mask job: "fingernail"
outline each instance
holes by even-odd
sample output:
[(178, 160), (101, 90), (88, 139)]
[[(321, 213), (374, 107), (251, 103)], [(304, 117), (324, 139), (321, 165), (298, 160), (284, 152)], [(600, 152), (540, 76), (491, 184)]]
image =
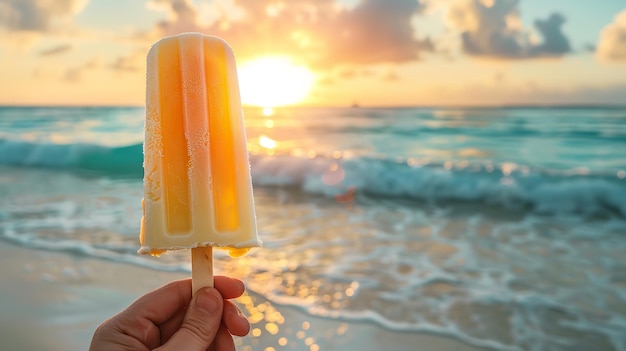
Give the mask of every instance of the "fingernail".
[(219, 307), (219, 302), (214, 294), (210, 293), (212, 288), (206, 288), (198, 291), (197, 302), (197, 306), (202, 309), (210, 313), (213, 313), (217, 311)]

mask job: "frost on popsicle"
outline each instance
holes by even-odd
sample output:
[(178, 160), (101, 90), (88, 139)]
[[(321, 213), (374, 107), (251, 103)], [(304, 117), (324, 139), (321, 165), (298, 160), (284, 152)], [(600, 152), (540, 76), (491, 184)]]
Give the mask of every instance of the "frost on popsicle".
[(228, 249), (231, 256), (241, 256), (251, 248), (260, 245), (257, 233), (249, 165), (234, 56), (229, 46), (221, 39), (196, 33), (187, 33), (162, 39), (151, 48), (147, 61), (146, 131), (144, 147), (144, 210), (140, 239), (142, 246), (139, 253), (159, 255), (168, 250), (209, 246)]

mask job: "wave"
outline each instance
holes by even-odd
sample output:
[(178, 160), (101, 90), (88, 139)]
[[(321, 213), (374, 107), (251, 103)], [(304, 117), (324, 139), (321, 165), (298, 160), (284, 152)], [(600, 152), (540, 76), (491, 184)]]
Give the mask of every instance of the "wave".
[(529, 211), (545, 215), (577, 214), (593, 217), (626, 217), (626, 181), (615, 176), (595, 174), (580, 175), (567, 172), (548, 172), (532, 171), (527, 168), (505, 164), (495, 167), (489, 164), (468, 165), (461, 169), (453, 168), (450, 164), (438, 165), (412, 165), (403, 160), (396, 160), (369, 158), (358, 158), (339, 160), (328, 158), (307, 159), (290, 156), (257, 156), (251, 158), (253, 179), (256, 185), (281, 185), (298, 186), (308, 192), (332, 196), (343, 196), (346, 192), (377, 197), (404, 198), (429, 202), (456, 202), (479, 203), (508, 209)]
[[(251, 272), (247, 272), (247, 288), (249, 292), (279, 305), (293, 307), (308, 315), (340, 321), (350, 321), (360, 323), (372, 323), (388, 330), (402, 332), (423, 332), (452, 337), (480, 348), (503, 351), (539, 350), (550, 344), (550, 339), (555, 331), (546, 332), (542, 327), (555, 321), (547, 319), (546, 314), (552, 318), (560, 318), (559, 330), (575, 330), (605, 339), (616, 350), (622, 350), (620, 346), (626, 321), (619, 313), (610, 313), (606, 306), (586, 312), (563, 297), (571, 295), (567, 289), (577, 289), (567, 285), (562, 293), (553, 295), (540, 289), (536, 292), (524, 291), (517, 293), (502, 287), (492, 278), (494, 270), (484, 270), (483, 274), (472, 276), (472, 284), (465, 284), (455, 276), (445, 272), (445, 268), (433, 269), (426, 275), (416, 275), (404, 276), (411, 290), (422, 289), (430, 282), (434, 284), (459, 283), (467, 293), (449, 296), (444, 292), (446, 298), (434, 299), (424, 296), (423, 306), (428, 306), (444, 317), (439, 323), (420, 317), (409, 320), (398, 319), (385, 312), (385, 305), (374, 304), (360, 307), (347, 305), (337, 308), (300, 296), (284, 294), (272, 284), (267, 284), (266, 277), (256, 280), (255, 276), (281, 273), (264, 266), (262, 255), (259, 261), (254, 258), (243, 265), (254, 267)], [(27, 227), (16, 228), (13, 223), (4, 227), (0, 226), (0, 239), (28, 248), (37, 249), (93, 258), (168, 272), (191, 273), (191, 267), (188, 261), (188, 253), (175, 257), (172, 252), (157, 259), (136, 254), (137, 244), (135, 240), (120, 240), (119, 236), (109, 242), (101, 243), (87, 242), (77, 239), (40, 237)], [(514, 344), (493, 334), (477, 333), (456, 317), (454, 307), (461, 305), (466, 305), (474, 320), (489, 323), (492, 315), (481, 310), (482, 305), (497, 310), (512, 311), (510, 319)], [(410, 303), (412, 297), (404, 294), (408, 289), (400, 288), (397, 295), (370, 289), (370, 298), (406, 306), (418, 316), (416, 304)], [(230, 260), (221, 249), (215, 252), (215, 263), (220, 271), (231, 272), (222, 263)], [(331, 286), (339, 281), (330, 270), (319, 274), (327, 286)], [(366, 285), (362, 279), (340, 272), (342, 279)], [(317, 264), (309, 262), (298, 269), (304, 270)], [(570, 342), (578, 340), (573, 335), (560, 340)], [(41, 278), (51, 282), (58, 277), (50, 275)], [(515, 273), (511, 271), (507, 280), (515, 281)], [(346, 263), (339, 260), (334, 265), (339, 266)], [(534, 319), (530, 322), (524, 320), (526, 316)], [(384, 285), (383, 280), (373, 283)], [(603, 284), (608, 284), (603, 280), (597, 280)], [(68, 275), (64, 269), (61, 274)], [(516, 249), (511, 245), (508, 250)], [(472, 265), (472, 259), (467, 264)]]
[(141, 177), (143, 173), (142, 165), (143, 161), (143, 147), (141, 143), (125, 146), (111, 147), (100, 145), (82, 143), (72, 144), (37, 143), (22, 141), (0, 139), (0, 165), (66, 169), (97, 172), (112, 175), (136, 177)]
[[(476, 203), (549, 215), (572, 214), (594, 217), (617, 217), (626, 218), (626, 181), (613, 174), (598, 174), (586, 172), (534, 170), (528, 167), (510, 164), (493, 164), (483, 163), (456, 165), (449, 163), (420, 165), (413, 160), (364, 157), (342, 159), (320, 156), (312, 158), (285, 154), (281, 155), (250, 155), (253, 183), (258, 186), (287, 186), (299, 188), (308, 193), (334, 197), (347, 193), (376, 197), (401, 198), (429, 202), (459, 202)], [(112, 147), (89, 144), (47, 144), (4, 140), (0, 140), (0, 165), (53, 168), (92, 172), (114, 177), (119, 176), (137, 178), (142, 177), (142, 144)]]
[(315, 126), (308, 129), (311, 131), (321, 133), (337, 133), (362, 135), (366, 134), (381, 135), (394, 135), (402, 137), (413, 137), (429, 135), (445, 136), (458, 135), (480, 138), (545, 138), (543, 137), (577, 140), (583, 140), (609, 142), (623, 144), (626, 139), (626, 134), (619, 130), (606, 131), (600, 130), (572, 130), (566, 129), (545, 131), (538, 129), (532, 129), (523, 125), (519, 126), (499, 129), (476, 128), (476, 122), (465, 121), (457, 126), (427, 127), (427, 126), (381, 125), (359, 126), (352, 125), (337, 127), (339, 126)]

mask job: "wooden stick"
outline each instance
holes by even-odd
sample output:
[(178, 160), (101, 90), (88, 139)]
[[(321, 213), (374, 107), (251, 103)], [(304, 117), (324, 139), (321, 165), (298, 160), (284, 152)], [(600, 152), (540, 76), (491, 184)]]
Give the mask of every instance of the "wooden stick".
[(192, 291), (194, 295), (200, 289), (204, 287), (214, 287), (213, 274), (212, 247), (200, 247), (191, 249), (192, 253)]

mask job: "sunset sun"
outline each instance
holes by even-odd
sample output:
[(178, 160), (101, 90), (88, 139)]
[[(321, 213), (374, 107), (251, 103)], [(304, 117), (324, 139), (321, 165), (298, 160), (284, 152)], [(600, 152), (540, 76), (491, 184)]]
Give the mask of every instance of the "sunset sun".
[(303, 101), (307, 96), (314, 81), (314, 75), (307, 67), (295, 65), (289, 57), (263, 57), (248, 61), (243, 63), (238, 69), (242, 99), (243, 103), (252, 105), (269, 107), (293, 104)]

